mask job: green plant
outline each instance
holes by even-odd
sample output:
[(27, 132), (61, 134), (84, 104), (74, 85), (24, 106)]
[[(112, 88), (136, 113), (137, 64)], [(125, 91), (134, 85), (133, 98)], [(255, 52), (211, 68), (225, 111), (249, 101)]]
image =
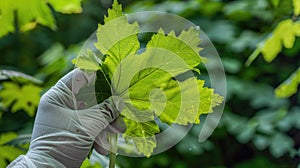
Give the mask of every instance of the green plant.
[[(293, 48), (296, 38), (300, 36), (300, 23), (298, 17), (300, 13), (300, 2), (297, 0), (292, 0), (293, 5), (288, 5), (289, 8), (293, 8), (293, 14), (290, 19), (285, 19), (280, 21), (274, 29), (274, 30), (265, 40), (258, 44), (257, 48), (249, 57), (246, 63), (249, 66), (259, 55), (261, 53), (267, 62), (272, 62), (278, 55), (282, 50), (283, 46), (289, 49)], [(297, 88), (300, 82), (300, 72), (299, 67), (286, 81), (276, 88), (275, 92), (276, 96), (281, 98), (285, 98), (289, 97), (297, 92)], [(279, 3), (283, 3), (281, 0), (271, 1), (275, 7), (278, 7)], [(280, 20), (287, 16), (281, 16)]]
[[(67, 14), (75, 13), (79, 13), (82, 11), (81, 4), (81, 0), (77, 0), (65, 1), (55, 0), (41, 1), (37, 0), (21, 1), (17, 3), (13, 2), (9, 0), (2, 0), (0, 3), (0, 24), (2, 25), (0, 31), (0, 37), (5, 35), (16, 30), (15, 25), (15, 21), (20, 31), (24, 32), (35, 28), (37, 24), (40, 24), (48, 27), (54, 30), (57, 29), (54, 17), (52, 16), (51, 9), (48, 5), (50, 4), (53, 9), (59, 12)], [(30, 12), (27, 11), (30, 10)]]
[(7, 143), (12, 140), (18, 136), (16, 133), (10, 132), (9, 133), (1, 134), (0, 137), (0, 165), (1, 167), (5, 167), (7, 164), (6, 160), (7, 161), (11, 162), (12, 161), (17, 157), (20, 155), (25, 153), (25, 151), (19, 148), (9, 144)]
[[(143, 53), (139, 54), (140, 45), (138, 40), (139, 26), (137, 22), (132, 23), (128, 23), (127, 18), (122, 12), (122, 8), (116, 0), (111, 7), (113, 8), (108, 10), (108, 16), (104, 18), (104, 25), (99, 24), (97, 32), (97, 36), (98, 42), (94, 44), (98, 50), (105, 56), (101, 62), (96, 61), (100, 58), (90, 50), (87, 50), (86, 55), (80, 55), (73, 62), (76, 66), (83, 69), (97, 71), (97, 78), (95, 88), (98, 102), (101, 102), (112, 95), (122, 97), (125, 102), (125, 107), (122, 112), (121, 115), (126, 124), (127, 129), (124, 135), (126, 141), (133, 141), (139, 153), (149, 157), (156, 146), (156, 141), (155, 134), (160, 133), (160, 128), (154, 120), (156, 115), (164, 123), (169, 125), (174, 124), (184, 125), (201, 123), (198, 116), (212, 112), (212, 108), (216, 106), (222, 102), (223, 98), (217, 94), (210, 88), (204, 87), (204, 81), (193, 77), (185, 77), (181, 79), (176, 79), (176, 77), (189, 72), (193, 72), (200, 76), (200, 71), (196, 68), (200, 63), (204, 63), (204, 58), (199, 56), (200, 49), (198, 46), (200, 42), (199, 35), (199, 30), (195, 27), (191, 27), (187, 30), (183, 30), (177, 37), (174, 31), (167, 33), (161, 29), (149, 40)], [(111, 149), (115, 149), (115, 142), (117, 138), (113, 138), (111, 145)], [(112, 164), (110, 167), (114, 167), (114, 150), (111, 154)], [(192, 97), (197, 99), (189, 99), (186, 97)]]

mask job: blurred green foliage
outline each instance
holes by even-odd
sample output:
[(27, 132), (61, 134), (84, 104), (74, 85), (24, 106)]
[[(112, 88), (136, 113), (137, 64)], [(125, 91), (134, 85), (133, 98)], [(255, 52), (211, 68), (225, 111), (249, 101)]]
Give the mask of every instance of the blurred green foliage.
[[(297, 91), (299, 87), (300, 44), (299, 31), (299, 0), (188, 0), (184, 1), (168, 0), (163, 1), (159, 0), (140, 1), (120, 0), (124, 7), (126, 13), (149, 10), (169, 12), (182, 16), (190, 20), (201, 28), (213, 42), (220, 55), (227, 74), (227, 98), (225, 110), (219, 126), (208, 140), (203, 143), (196, 141), (202, 125), (195, 125), (189, 133), (179, 144), (165, 152), (148, 158), (133, 158), (118, 156), (117, 160), (120, 167), (173, 167), (177, 168), (198, 167), (232, 167), (237, 168), (260, 167), (299, 167), (300, 157), (300, 95)], [(41, 94), (54, 84), (59, 78), (72, 69), (71, 60), (77, 55), (82, 44), (96, 29), (98, 22), (102, 23), (104, 14), (112, 2), (101, 0), (82, 0), (82, 13), (66, 15), (58, 12), (59, 8), (48, 4), (47, 8), (51, 9), (51, 17), (55, 18), (57, 27), (55, 31), (38, 24), (30, 31), (23, 32), (20, 28), (24, 22), (14, 22), (13, 27), (15, 31), (11, 31), (0, 39), (1, 64), (0, 69), (9, 71), (0, 71), (0, 168), (4, 166), (20, 154), (26, 152), (29, 139), (15, 138), (19, 135), (30, 134), (32, 129), (34, 112), (36, 104), (29, 101), (23, 103), (31, 108), (21, 105), (22, 109), (14, 107), (18, 98), (7, 104), (7, 99), (14, 99), (10, 96), (2, 96), (8, 91), (15, 96), (12, 92), (17, 90), (7, 90), (5, 85), (16, 86), (20, 89), (28, 85), (42, 89)], [(285, 21), (290, 25), (296, 25), (291, 32), (289, 27), (279, 28)], [(30, 89), (27, 98), (38, 94), (36, 89)], [(252, 63), (248, 68), (245, 64), (250, 55), (256, 55), (251, 58)], [(265, 46), (271, 37), (270, 44), (262, 53), (260, 46)], [(85, 161), (83, 167), (92, 167), (90, 161)], [(0, 6), (1, 16), (7, 8), (1, 7), (2, 0)], [(266, 56), (271, 59), (265, 59), (273, 62), (268, 63), (264, 60)], [(0, 33), (5, 30), (0, 26)], [(20, 19), (23, 15), (17, 15)], [(261, 52), (263, 57), (258, 56)]]
[(14, 146), (9, 145), (8, 142), (12, 140), (18, 136), (17, 134), (12, 132), (7, 132), (9, 133), (5, 133), (1, 134), (0, 139), (0, 151), (3, 151), (0, 154), (0, 166), (4, 167), (6, 165), (6, 161), (10, 161), (10, 162), (14, 160), (14, 159), (20, 155), (25, 153), (24, 151)]
[(55, 0), (42, 1), (36, 0), (25, 1), (23, 0), (16, 2), (8, 0), (2, 0), (0, 3), (0, 10), (1, 12), (0, 23), (2, 26), (0, 30), (0, 37), (1, 37), (11, 32), (13, 32), (17, 29), (23, 32), (35, 28), (37, 24), (40, 24), (48, 27), (54, 30), (57, 28), (54, 17), (53, 18), (51, 9), (65, 14), (72, 13), (79, 13), (82, 11), (81, 4), (81, 0), (71, 0), (67, 1)]

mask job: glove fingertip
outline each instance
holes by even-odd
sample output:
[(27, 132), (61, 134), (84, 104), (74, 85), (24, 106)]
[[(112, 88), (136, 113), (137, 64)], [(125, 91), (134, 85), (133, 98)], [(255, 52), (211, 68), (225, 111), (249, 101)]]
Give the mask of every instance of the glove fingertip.
[(127, 129), (126, 126), (126, 125), (123, 119), (119, 117), (118, 118), (114, 120), (114, 121), (109, 124), (111, 125), (108, 125), (108, 130), (114, 133), (125, 133)]
[(109, 153), (109, 151), (108, 150), (104, 148), (100, 145), (96, 143), (94, 143), (94, 149), (100, 154), (104, 155), (108, 155)]

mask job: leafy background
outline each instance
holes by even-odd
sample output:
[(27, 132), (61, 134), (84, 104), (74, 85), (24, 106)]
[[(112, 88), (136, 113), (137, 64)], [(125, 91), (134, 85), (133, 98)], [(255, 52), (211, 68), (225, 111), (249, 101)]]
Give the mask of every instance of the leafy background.
[[(185, 17), (201, 27), (213, 42), (219, 53), (226, 71), (227, 83), (227, 97), (225, 110), (221, 122), (210, 138), (202, 144), (197, 141), (201, 125), (194, 126), (187, 136), (177, 145), (164, 153), (147, 158), (131, 158), (118, 156), (118, 163), (120, 167), (171, 167), (180, 168), (201, 166), (202, 167), (232, 167), (237, 168), (260, 167), (299, 167), (300, 158), (300, 95), (298, 91), (300, 80), (300, 37), (300, 30), (299, 21), (300, 5), (299, 0), (194, 0), (181, 1), (169, 0), (164, 1), (156, 0), (143, 1), (119, 0), (127, 13), (149, 10), (169, 12)], [(71, 61), (76, 55), (83, 43), (97, 28), (98, 22), (103, 23), (103, 16), (112, 2), (104, 0), (81, 0), (63, 1), (57, 0), (41, 1), (35, 0), (13, 2), (8, 0), (1, 0), (0, 5), (0, 61), (0, 167), (4, 167), (20, 154), (26, 153), (39, 97), (61, 77), (73, 68)], [(95, 165), (86, 160), (82, 167), (101, 167), (99, 164)]]

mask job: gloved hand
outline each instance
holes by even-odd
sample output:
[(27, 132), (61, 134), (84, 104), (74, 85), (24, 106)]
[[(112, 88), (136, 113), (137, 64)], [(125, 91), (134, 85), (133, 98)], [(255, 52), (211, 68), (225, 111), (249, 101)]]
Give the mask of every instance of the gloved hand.
[[(54, 167), (58, 168), (63, 167), (79, 167), (87, 156), (96, 138), (98, 143), (94, 145), (96, 150), (103, 154), (107, 154), (107, 150), (103, 146), (107, 146), (107, 131), (120, 132), (125, 132), (124, 125), (120, 119), (117, 119), (124, 105), (121, 98), (117, 97), (111, 97), (100, 104), (97, 104), (94, 91), (95, 73), (87, 73), (76, 68), (61, 79), (47, 92), (41, 98), (37, 113), (35, 120), (30, 147), (26, 155), (20, 156), (7, 167), (26, 167), (35, 168)], [(83, 93), (82, 90), (83, 88), (88, 88)]]

